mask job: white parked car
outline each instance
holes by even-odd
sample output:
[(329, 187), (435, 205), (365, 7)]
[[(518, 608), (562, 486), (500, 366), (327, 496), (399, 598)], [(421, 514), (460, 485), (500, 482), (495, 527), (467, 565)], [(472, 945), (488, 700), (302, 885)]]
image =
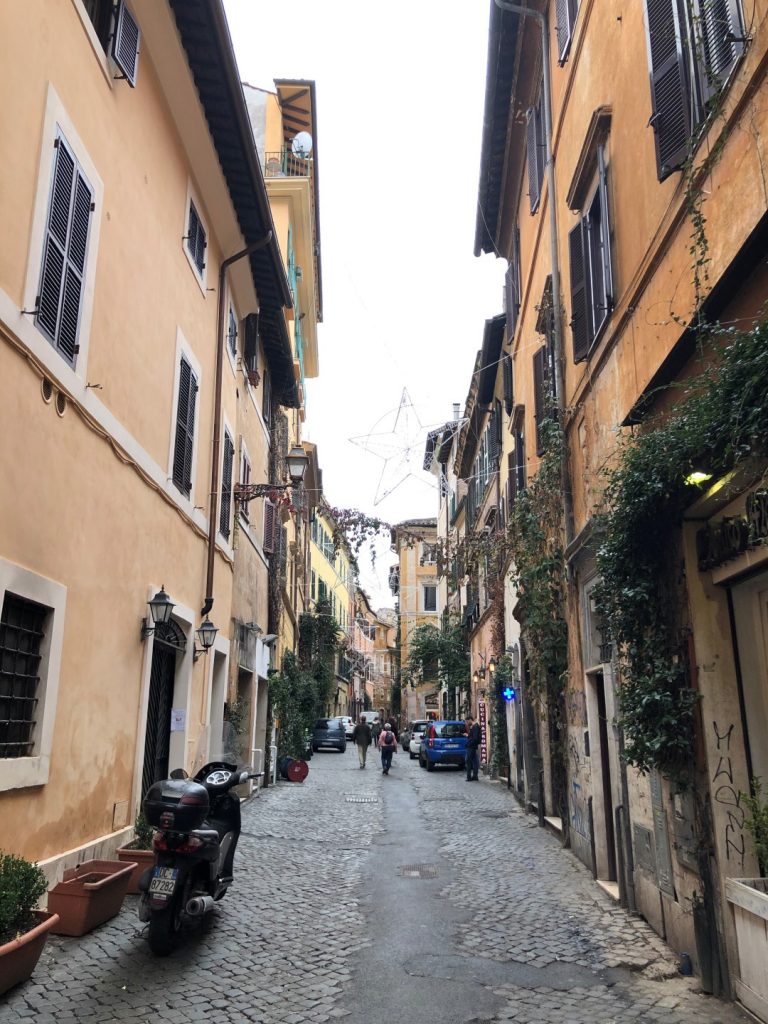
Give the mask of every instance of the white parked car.
[(409, 743), (409, 755), (411, 759), (417, 758), (420, 752), (422, 739), (426, 733), (428, 728), (433, 723), (430, 721), (419, 721), (414, 723), (411, 731), (411, 735)]
[(355, 726), (355, 721), (349, 716), (339, 716), (343, 724), (347, 740), (351, 740)]

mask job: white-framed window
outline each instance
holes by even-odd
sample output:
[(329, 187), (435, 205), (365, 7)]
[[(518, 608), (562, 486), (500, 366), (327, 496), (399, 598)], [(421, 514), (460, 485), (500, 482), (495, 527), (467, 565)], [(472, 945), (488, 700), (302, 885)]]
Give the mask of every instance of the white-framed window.
[(233, 486), (232, 481), (235, 449), (230, 431), (225, 428), (224, 432), (222, 460), (221, 502), (220, 506), (219, 531), (225, 539), (229, 540), (231, 529), (231, 518)]
[(0, 558), (0, 730), (0, 791), (42, 785), (48, 782), (58, 691), (67, 589), (61, 585)]
[(182, 242), (183, 250), (201, 289), (205, 295), (208, 239), (208, 231), (201, 212), (201, 206), (192, 192), (191, 186), (187, 198), (185, 225)]
[(428, 612), (437, 612), (437, 585), (424, 584), (422, 589), (423, 607), (423, 611)]
[(231, 302), (229, 308), (227, 330), (227, 348), (232, 360), (235, 361), (237, 357), (238, 322), (235, 309)]
[(80, 380), (86, 379), (94, 295), (94, 288), (104, 184), (73, 123), (54, 88), (49, 83), (42, 128), (40, 156), (29, 244), (22, 309), (36, 311), (30, 320), (41, 343), (35, 352), (57, 377), (65, 376), (70, 368)]
[[(243, 487), (249, 486), (251, 480), (251, 462), (246, 448), (241, 439), (240, 478), (240, 482)], [(250, 521), (250, 510), (248, 501), (241, 501), (239, 505), (240, 516), (247, 525)]]

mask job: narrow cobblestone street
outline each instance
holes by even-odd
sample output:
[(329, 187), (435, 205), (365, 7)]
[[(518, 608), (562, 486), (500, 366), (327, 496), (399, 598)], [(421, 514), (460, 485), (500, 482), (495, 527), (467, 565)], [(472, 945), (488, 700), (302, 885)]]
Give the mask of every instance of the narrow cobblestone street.
[(487, 782), (468, 786), (460, 772), (449, 769), (428, 774), (400, 750), (391, 775), (384, 779), (373, 761), (363, 773), (351, 746), (345, 754), (316, 754), (304, 785), (279, 784), (245, 806), (234, 888), (204, 926), (190, 924), (170, 959), (154, 959), (143, 939), (134, 897), (127, 900), (120, 916), (83, 939), (51, 938), (33, 979), (0, 999), (0, 1022), (182, 1024), (186, 1022), (288, 1024), (346, 1019), (367, 1024), (414, 1020), (421, 1024), (495, 1024), (502, 1021), (586, 1024), (632, 1021), (641, 1024), (730, 1024), (747, 1018), (734, 1006), (698, 994), (696, 980), (679, 977), (675, 957), (644, 923), (630, 918), (596, 887), (585, 868), (520, 810), (502, 786)]

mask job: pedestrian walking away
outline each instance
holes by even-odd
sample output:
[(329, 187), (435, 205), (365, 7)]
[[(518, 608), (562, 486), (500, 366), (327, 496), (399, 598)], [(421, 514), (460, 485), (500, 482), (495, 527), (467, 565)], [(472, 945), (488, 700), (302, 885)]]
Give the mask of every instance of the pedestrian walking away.
[(392, 758), (397, 749), (397, 743), (391, 725), (386, 723), (379, 739), (379, 746), (381, 753), (382, 768), (383, 774), (387, 775), (391, 766)]
[(372, 739), (373, 743), (378, 746), (379, 738), (382, 731), (382, 727), (381, 723), (378, 718), (375, 718), (371, 727)]
[(361, 716), (353, 731), (352, 742), (356, 745), (359, 761), (359, 766), (362, 770), (366, 767), (367, 752), (373, 741), (371, 728)]
[(479, 748), (481, 741), (481, 728), (478, 722), (475, 722), (472, 716), (468, 716), (465, 720), (468, 738), (466, 756), (466, 777), (467, 781), (478, 781), (479, 759)]

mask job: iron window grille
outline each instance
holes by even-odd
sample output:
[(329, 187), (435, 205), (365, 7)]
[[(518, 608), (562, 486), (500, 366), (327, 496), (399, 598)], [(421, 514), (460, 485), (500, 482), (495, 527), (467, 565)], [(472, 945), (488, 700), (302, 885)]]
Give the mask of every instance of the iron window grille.
[(31, 756), (34, 751), (36, 716), (41, 696), (40, 668), (42, 643), (45, 636), (45, 628), (50, 609), (7, 592), (4, 597), (0, 627), (0, 758), (10, 759)]

